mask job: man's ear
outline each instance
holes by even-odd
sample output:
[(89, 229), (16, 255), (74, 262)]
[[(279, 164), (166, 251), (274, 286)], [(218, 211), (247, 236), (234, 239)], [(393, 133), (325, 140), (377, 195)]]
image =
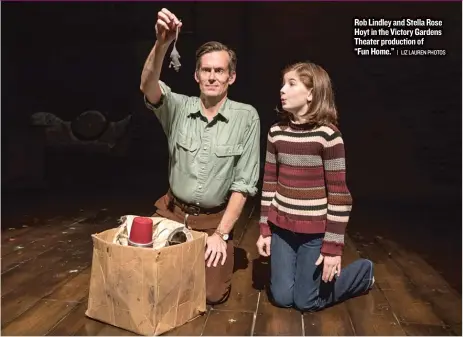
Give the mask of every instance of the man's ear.
[(194, 74), (194, 78), (198, 84), (200, 81), (199, 80), (197, 71), (195, 71)]
[(231, 85), (235, 82), (236, 78), (236, 73), (237, 72), (233, 71), (230, 76), (228, 82), (229, 85)]

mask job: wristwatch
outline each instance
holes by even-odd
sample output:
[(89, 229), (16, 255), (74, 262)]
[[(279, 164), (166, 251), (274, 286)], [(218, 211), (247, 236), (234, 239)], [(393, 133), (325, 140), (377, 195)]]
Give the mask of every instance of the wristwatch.
[(214, 232), (217, 234), (225, 241), (227, 241), (229, 238), (229, 234), (220, 232), (218, 229)]

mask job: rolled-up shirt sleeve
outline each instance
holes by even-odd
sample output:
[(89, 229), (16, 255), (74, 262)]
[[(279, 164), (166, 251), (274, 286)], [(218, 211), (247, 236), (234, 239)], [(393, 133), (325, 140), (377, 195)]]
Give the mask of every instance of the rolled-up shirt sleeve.
[(245, 135), (242, 154), (236, 166), (236, 174), (230, 189), (233, 191), (240, 192), (248, 195), (253, 196), (257, 193), (257, 188), (256, 186), (259, 178), (260, 156), (260, 121), (255, 110), (255, 116), (252, 120)]
[(171, 88), (161, 81), (158, 82), (160, 86), (162, 94), (160, 101), (156, 104), (151, 103), (144, 94), (144, 102), (147, 108), (153, 111), (160, 122), (165, 133), (168, 137), (170, 135), (172, 127), (174, 124), (175, 119), (179, 117), (183, 107), (186, 103), (188, 99), (188, 96), (172, 92)]

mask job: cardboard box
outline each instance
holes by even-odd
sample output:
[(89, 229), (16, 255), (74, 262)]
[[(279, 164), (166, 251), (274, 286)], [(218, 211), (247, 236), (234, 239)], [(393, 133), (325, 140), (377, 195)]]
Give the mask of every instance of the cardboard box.
[(194, 240), (158, 250), (120, 245), (112, 243), (117, 227), (92, 236), (94, 247), (88, 305), (86, 316), (141, 335), (159, 335), (183, 324), (206, 312), (205, 265), (204, 257), (205, 253), (206, 234), (199, 232), (192, 231)]

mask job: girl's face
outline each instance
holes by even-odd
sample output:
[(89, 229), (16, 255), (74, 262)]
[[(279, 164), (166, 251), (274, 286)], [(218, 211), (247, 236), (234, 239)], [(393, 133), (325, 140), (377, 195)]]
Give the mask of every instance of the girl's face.
[(290, 71), (284, 75), (282, 88), (280, 89), (280, 93), (282, 108), (286, 111), (294, 115), (302, 116), (308, 111), (308, 107), (312, 99), (312, 90), (307, 88), (301, 81), (299, 75), (294, 71)]

